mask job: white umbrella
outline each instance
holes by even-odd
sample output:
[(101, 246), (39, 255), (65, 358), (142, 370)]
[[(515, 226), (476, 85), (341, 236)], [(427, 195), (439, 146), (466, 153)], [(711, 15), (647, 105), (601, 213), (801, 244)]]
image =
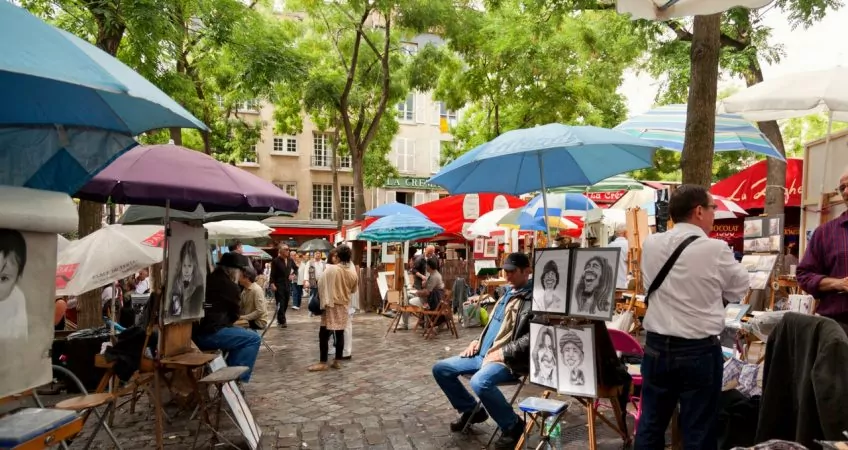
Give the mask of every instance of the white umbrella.
[(251, 238), (259, 238), (266, 237), (274, 230), (263, 223), (257, 221), (239, 220), (226, 220), (224, 221), (207, 223), (203, 225), (207, 230), (209, 239), (216, 239)]
[(66, 238), (63, 236), (59, 234), (57, 234), (57, 255), (59, 254), (70, 245), (70, 241)]
[(658, 20), (663, 21), (668, 19), (699, 15), (708, 15), (722, 12), (735, 7), (742, 7), (753, 9), (763, 7), (774, 0), (616, 0), (618, 13), (629, 13), (636, 19)]
[(109, 225), (79, 240), (73, 241), (58, 255), (56, 278), (57, 296), (65, 296), (80, 295), (119, 279), (127, 277), (142, 269), (163, 261), (164, 227), (152, 225)]
[(505, 216), (515, 210), (512, 208), (503, 208), (501, 209), (495, 209), (482, 215), (470, 225), (466, 231), (466, 234), (470, 236), (485, 237), (491, 237), (491, 232), (506, 229), (498, 224)]
[[(824, 167), (829, 166), (830, 142), (833, 121), (848, 121), (848, 68), (836, 67), (831, 69), (798, 73), (767, 80), (752, 86), (722, 100), (718, 107), (719, 113), (732, 113), (741, 114), (744, 118), (754, 121), (766, 121), (802, 117), (813, 113), (826, 112), (828, 116)], [(825, 177), (821, 177), (820, 191), (824, 191)]]
[(748, 213), (741, 207), (733, 201), (721, 196), (713, 195), (713, 199), (717, 206), (715, 213), (715, 219), (730, 219), (748, 215)]
[(656, 190), (651, 188), (647, 188), (642, 190), (632, 190), (627, 192), (618, 200), (614, 204), (610, 206), (610, 209), (617, 209), (626, 210), (632, 208), (639, 207), (647, 210), (646, 205), (656, 202)]

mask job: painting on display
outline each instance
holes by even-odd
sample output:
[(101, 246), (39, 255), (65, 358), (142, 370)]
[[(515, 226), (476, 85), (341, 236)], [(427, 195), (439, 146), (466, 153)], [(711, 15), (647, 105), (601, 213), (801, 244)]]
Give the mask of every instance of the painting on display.
[(498, 241), (494, 239), (485, 239), (484, 252), (483, 256), (486, 258), (497, 258), (498, 254)]
[(572, 293), (567, 310), (568, 315), (598, 320), (611, 321), (614, 311), (614, 298), (620, 248), (582, 248), (574, 250), (571, 276), (569, 287)]
[(744, 238), (758, 238), (762, 236), (762, 220), (759, 218), (753, 218), (744, 220), (743, 235)]
[(547, 248), (545, 249), (535, 249), (533, 273), (538, 281), (534, 283), (533, 291), (532, 312), (567, 314), (567, 303), (569, 288), (568, 284), (571, 255), (571, 250), (564, 248)]
[[(51, 382), (52, 375), (50, 350), (52, 346), (54, 325), (54, 305), (55, 285), (48, 281), (57, 278), (57, 235), (53, 233), (42, 233), (0, 228), (0, 317), (4, 317), (0, 330), (0, 398)], [(65, 269), (71, 272), (64, 275), (71, 279), (74, 267)]]
[(168, 267), (164, 320), (166, 324), (182, 321), (199, 319), (203, 317), (203, 306), (205, 295), (206, 265), (201, 263), (205, 258), (204, 253), (206, 242), (206, 230), (202, 227), (195, 227), (179, 222), (170, 222), (171, 236), (169, 240)]
[(474, 239), (474, 244), (473, 253), (476, 254), (483, 254), (484, 252), (485, 238), (481, 237), (478, 237)]
[(557, 386), (558, 393), (583, 397), (597, 397), (597, 383), (593, 329), (589, 327), (575, 327), (573, 328), (556, 328), (557, 368), (558, 381)]
[(531, 322), (530, 329), (530, 346), (531, 350), (530, 359), (530, 382), (536, 384), (555, 389), (557, 389), (558, 384), (557, 365), (557, 345), (556, 332), (554, 327)]

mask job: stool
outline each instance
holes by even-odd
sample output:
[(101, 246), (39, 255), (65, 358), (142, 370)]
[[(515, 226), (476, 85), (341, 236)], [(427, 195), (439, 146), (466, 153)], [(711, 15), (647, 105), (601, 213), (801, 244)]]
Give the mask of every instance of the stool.
[[(520, 393), (528, 378), (528, 374), (521, 378), (510, 382), (499, 384), (498, 387), (510, 385), (517, 385), (516, 391), (510, 399), (509, 405), (512, 406)], [(496, 426), (485, 448), (489, 448), (491, 444), (500, 429)], [(479, 400), (471, 414), (472, 416), (478, 412), (483, 406)], [(471, 426), (470, 420), (464, 427), (461, 433), (466, 434)], [(461, 375), (465, 378), (470, 380), (473, 375)]]
[[(550, 438), (549, 433), (550, 429), (557, 425), (567, 409), (567, 404), (561, 401), (543, 398), (533, 397), (527, 397), (518, 406), (523, 413), (525, 424), (527, 424), (527, 417), (529, 413), (534, 425), (540, 429), (540, 441), (536, 448), (538, 450), (548, 447)], [(525, 425), (523, 441), (526, 447), (528, 430), (532, 428)], [(549, 426), (545, 423), (549, 417), (553, 417), (553, 421)]]
[[(223, 436), (219, 431), (222, 403), (224, 398), (223, 393), (223, 388), (227, 383), (234, 382), (250, 369), (247, 367), (241, 366), (223, 367), (199, 380), (198, 383), (202, 388), (199, 397), (200, 416), (192, 449), (196, 448), (197, 441), (202, 427), (205, 423), (212, 433), (210, 440), (214, 448), (216, 437), (233, 448), (240, 449), (235, 445)], [(203, 398), (208, 395), (208, 387), (215, 386), (217, 393), (216, 397), (207, 401)], [(215, 424), (213, 426), (210, 415), (210, 410), (213, 406), (216, 410)]]

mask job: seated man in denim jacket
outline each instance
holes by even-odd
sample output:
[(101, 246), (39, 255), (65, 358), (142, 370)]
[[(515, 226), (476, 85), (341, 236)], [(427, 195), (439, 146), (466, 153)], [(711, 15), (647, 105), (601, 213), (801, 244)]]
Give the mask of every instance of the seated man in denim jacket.
[[(524, 253), (511, 253), (502, 266), (510, 286), (495, 306), (489, 322), (477, 340), (473, 341), (460, 355), (439, 361), (433, 367), (434, 378), (456, 410), (461, 413), (461, 417), (451, 424), (451, 431), (461, 431), (467, 423), (482, 423), (491, 415), (502, 431), (501, 437), (495, 444), (496, 448), (514, 448), (524, 429), (524, 422), (515, 412), (499, 389), (497, 385), (512, 381), (529, 371), (529, 360), (532, 284), (529, 279), (531, 271), (529, 258)], [(464, 387), (458, 376), (472, 374), (470, 386), (485, 407), (472, 415), (477, 401)]]

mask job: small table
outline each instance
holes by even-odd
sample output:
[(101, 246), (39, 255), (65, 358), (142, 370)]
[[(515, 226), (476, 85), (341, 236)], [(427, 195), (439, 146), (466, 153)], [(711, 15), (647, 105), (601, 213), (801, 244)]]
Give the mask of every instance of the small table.
[[(525, 424), (527, 423), (527, 419), (528, 413), (533, 423), (533, 425), (539, 429), (540, 441), (536, 448), (538, 450), (544, 448), (549, 445), (550, 437), (550, 430), (558, 425), (567, 408), (567, 404), (561, 401), (546, 398), (528, 397), (523, 400), (518, 406), (523, 413)], [(525, 434), (523, 438), (524, 447), (526, 448), (528, 437), (526, 434), (531, 427), (525, 427)], [(546, 423), (548, 418), (554, 418), (550, 426)]]

